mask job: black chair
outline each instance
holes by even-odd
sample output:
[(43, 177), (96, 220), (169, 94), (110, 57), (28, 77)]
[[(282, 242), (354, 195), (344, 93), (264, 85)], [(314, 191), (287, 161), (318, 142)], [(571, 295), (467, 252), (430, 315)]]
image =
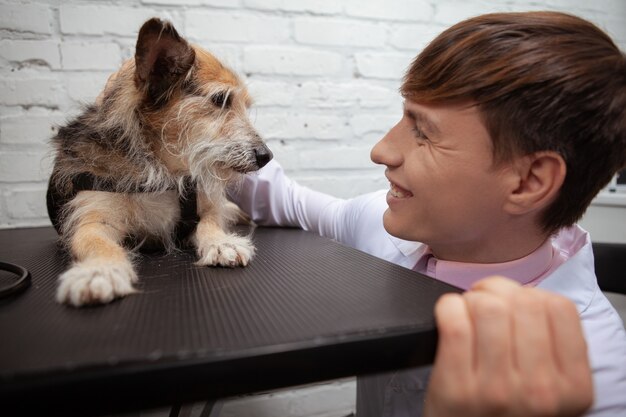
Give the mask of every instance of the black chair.
[(612, 243), (592, 243), (595, 261), (595, 270), (599, 286), (619, 314), (626, 326), (626, 244)]
[(614, 243), (592, 243), (595, 261), (595, 268), (596, 274), (600, 288), (604, 291), (623, 294), (626, 295), (626, 244)]

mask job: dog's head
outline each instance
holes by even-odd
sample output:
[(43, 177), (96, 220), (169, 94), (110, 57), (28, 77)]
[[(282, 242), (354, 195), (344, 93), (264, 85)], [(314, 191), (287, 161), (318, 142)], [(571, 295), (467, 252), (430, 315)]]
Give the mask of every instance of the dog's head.
[[(168, 22), (155, 18), (147, 21), (140, 29), (137, 41), (135, 59), (127, 61), (117, 75), (111, 94), (104, 93), (104, 100), (111, 107), (132, 107), (141, 121), (144, 138), (148, 136), (154, 151), (173, 173), (188, 174), (200, 181), (214, 179), (230, 179), (234, 173), (244, 173), (257, 170), (271, 160), (272, 154), (252, 125), (248, 117), (251, 100), (244, 85), (237, 75), (212, 55), (198, 46), (191, 45), (177, 33), (176, 29)], [(115, 101), (121, 99), (133, 105), (117, 106)], [(135, 90), (129, 95), (122, 90)]]

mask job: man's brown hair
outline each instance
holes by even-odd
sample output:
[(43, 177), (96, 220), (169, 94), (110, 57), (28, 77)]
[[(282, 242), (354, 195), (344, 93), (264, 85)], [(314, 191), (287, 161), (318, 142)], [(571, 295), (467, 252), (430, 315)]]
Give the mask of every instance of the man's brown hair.
[(477, 104), (492, 140), (495, 164), (510, 161), (513, 157), (543, 151), (557, 151), (566, 162), (567, 172), (564, 183), (556, 199), (542, 212), (541, 225), (545, 231), (552, 232), (579, 220), (594, 197), (626, 163), (626, 57), (606, 34), (590, 22), (571, 15), (555, 12), (527, 12), (490, 14), (468, 19), (453, 26), (434, 39), (417, 57), (406, 74), (400, 93), (407, 99), (418, 102), (439, 103), (469, 100)]

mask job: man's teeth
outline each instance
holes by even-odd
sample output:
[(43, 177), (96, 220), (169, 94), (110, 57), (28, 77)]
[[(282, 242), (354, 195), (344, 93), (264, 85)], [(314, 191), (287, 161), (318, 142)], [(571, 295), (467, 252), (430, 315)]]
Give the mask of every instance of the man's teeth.
[(390, 194), (394, 197), (399, 198), (403, 198), (412, 197), (413, 195), (412, 193), (406, 190), (404, 190), (396, 186), (395, 184), (391, 183)]

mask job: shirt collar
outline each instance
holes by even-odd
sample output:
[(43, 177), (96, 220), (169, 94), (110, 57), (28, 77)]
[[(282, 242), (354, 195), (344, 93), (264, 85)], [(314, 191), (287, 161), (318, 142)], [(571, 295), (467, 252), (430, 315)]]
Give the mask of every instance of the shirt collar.
[(430, 250), (428, 246), (422, 243), (413, 241), (404, 240), (388, 234), (389, 238), (395, 247), (406, 257), (410, 258), (415, 257), (416, 260), (422, 256), (427, 250), (430, 254)]
[(508, 262), (483, 264), (438, 260), (434, 256), (427, 246), (423, 251), (413, 269), (441, 281), (463, 289), (469, 289), (474, 282), (491, 275), (501, 275), (514, 280), (523, 285), (531, 284), (540, 279), (551, 269), (555, 257), (551, 239), (547, 239), (541, 246), (530, 254), (522, 258)]
[(594, 269), (594, 260), (591, 240), (589, 234), (578, 225), (561, 230), (554, 239), (554, 246), (558, 252), (568, 260), (552, 274), (540, 283), (538, 287), (564, 295), (574, 302), (580, 312), (585, 311), (593, 299), (596, 293), (600, 291), (596, 279)]

